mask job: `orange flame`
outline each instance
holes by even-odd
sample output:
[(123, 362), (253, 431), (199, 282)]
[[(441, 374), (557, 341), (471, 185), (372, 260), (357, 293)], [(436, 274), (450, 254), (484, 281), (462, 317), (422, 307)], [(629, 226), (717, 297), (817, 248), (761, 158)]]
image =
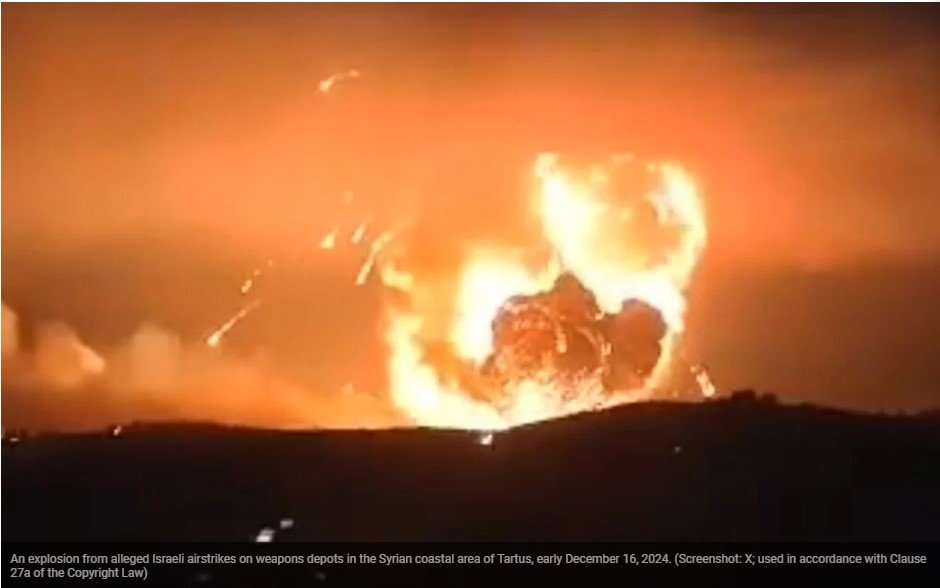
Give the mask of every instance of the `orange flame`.
[(692, 369), (695, 374), (696, 381), (703, 396), (707, 398), (710, 398), (715, 396), (717, 392), (717, 388), (712, 381), (708, 371), (702, 366), (697, 366)]
[[(667, 163), (638, 166), (631, 156), (616, 155), (607, 162), (584, 169), (564, 168), (555, 154), (539, 154), (533, 167), (537, 186), (533, 207), (552, 255), (541, 267), (532, 267), (515, 251), (504, 247), (470, 248), (466, 253), (457, 278), (456, 295), (446, 311), (427, 291), (435, 288), (401, 266), (397, 257), (382, 264), (382, 284), (405, 294), (404, 298), (387, 307), (390, 387), (392, 401), (418, 425), (499, 430), (519, 424), (651, 397), (673, 360), (684, 325), (687, 286), (704, 247), (707, 235), (703, 204), (691, 177), (679, 166)], [(639, 299), (659, 310), (667, 326), (658, 363), (645, 384), (636, 390), (605, 391), (597, 374), (588, 374), (575, 382), (560, 383), (555, 374), (547, 372), (510, 385), (497, 400), (487, 396), (473, 375), (493, 349), (491, 323), (508, 297), (547, 290), (562, 271), (572, 272), (595, 295), (603, 312), (616, 313), (625, 299)], [(625, 168), (646, 182), (642, 190), (617, 190), (612, 179)], [(356, 282), (362, 283), (376, 262), (374, 247)], [(704, 394), (714, 393), (714, 387), (702, 384), (704, 369), (696, 375)]]

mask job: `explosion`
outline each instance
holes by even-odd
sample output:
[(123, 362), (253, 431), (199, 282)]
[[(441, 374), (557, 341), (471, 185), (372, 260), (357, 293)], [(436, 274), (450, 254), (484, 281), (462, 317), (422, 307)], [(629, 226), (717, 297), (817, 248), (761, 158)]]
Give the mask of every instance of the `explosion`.
[[(515, 236), (478, 235), (480, 223), (472, 234), (429, 242), (407, 227), (381, 230), (371, 216), (356, 210), (354, 219), (337, 219), (321, 239), (307, 244), (331, 255), (361, 252), (359, 271), (350, 271), (350, 286), (381, 285), (389, 402), (346, 383), (339, 398), (328, 402), (286, 383), (273, 386), (264, 369), (225, 360), (225, 338), (263, 304), (256, 291), (275, 263), (273, 258), (246, 274), (237, 291), (240, 306), (200, 342), (213, 353), (182, 352), (179, 340), (159, 329), (140, 329), (124, 351), (112, 353), (106, 361), (68, 329), (40, 330), (36, 352), (23, 354), (18, 346), (16, 314), (4, 307), (4, 366), (18, 369), (18, 384), (66, 390), (114, 386), (142, 391), (142, 410), (149, 411), (156, 391), (201, 391), (171, 398), (189, 414), (212, 414), (230, 421), (296, 426), (329, 415), (348, 426), (390, 423), (479, 430), (479, 444), (492, 445), (495, 432), (521, 424), (647, 399), (679, 388), (673, 380), (685, 376), (685, 387), (707, 398), (717, 392), (705, 368), (684, 361), (680, 346), (687, 304), (686, 291), (707, 240), (703, 205), (692, 178), (676, 164), (643, 164), (619, 154), (597, 164), (571, 163), (551, 154), (541, 154), (534, 161), (527, 219), (511, 218)], [(234, 385), (263, 392), (264, 403), (231, 392)], [(272, 408), (261, 415), (257, 406)], [(389, 403), (398, 415), (387, 412)]]
[[(447, 239), (446, 263), (427, 268), (428, 243), (419, 247), (402, 227), (384, 231), (369, 211), (357, 211), (356, 224), (347, 223), (342, 214), (315, 244), (319, 250), (335, 254), (349, 246), (362, 251), (363, 260), (353, 280), (357, 287), (376, 281), (384, 288), (384, 339), (387, 346), (388, 395), (394, 408), (412, 423), (427, 426), (482, 430), (481, 444), (491, 445), (494, 432), (521, 424), (646, 399), (669, 389), (671, 376), (684, 372), (702, 396), (714, 396), (716, 389), (703, 366), (686, 364), (679, 350), (687, 304), (686, 291), (707, 240), (705, 213), (695, 183), (680, 166), (670, 163), (641, 163), (630, 154), (615, 154), (599, 162), (565, 162), (556, 154), (542, 153), (534, 161), (528, 213), (535, 229), (531, 235), (520, 227), (520, 242), (490, 237)], [(55, 354), (38, 354), (37, 367), (57, 375), (74, 364), (65, 385), (83, 384), (86, 374), (99, 379), (106, 372), (106, 361), (77, 340), (60, 334), (53, 338)], [(255, 295), (258, 283), (274, 265), (274, 258), (245, 275), (238, 290), (243, 304), (201, 342), (210, 349), (218, 349), (231, 331), (262, 305)], [(322, 95), (362, 75), (356, 68), (329, 75), (317, 85)], [(5, 330), (12, 321), (5, 315), (4, 359), (19, 359), (14, 338)], [(343, 398), (363, 398), (350, 384), (343, 387)], [(353, 206), (353, 191), (343, 193), (343, 207)]]
[[(603, 163), (584, 166), (564, 165), (555, 154), (540, 154), (534, 164), (535, 190), (531, 208), (544, 240), (522, 250), (494, 243), (467, 245), (450, 288), (437, 276), (409, 270), (409, 251), (402, 245), (381, 259), (381, 282), (396, 294), (388, 299), (386, 337), (391, 398), (397, 407), (420, 425), (493, 430), (652, 397), (679, 361), (677, 351), (684, 326), (686, 290), (705, 245), (707, 233), (703, 206), (692, 178), (676, 164), (640, 164), (629, 155), (615, 155)], [(686, 366), (705, 396), (715, 391), (704, 368)], [(369, 271), (376, 262), (374, 247), (367, 262)]]

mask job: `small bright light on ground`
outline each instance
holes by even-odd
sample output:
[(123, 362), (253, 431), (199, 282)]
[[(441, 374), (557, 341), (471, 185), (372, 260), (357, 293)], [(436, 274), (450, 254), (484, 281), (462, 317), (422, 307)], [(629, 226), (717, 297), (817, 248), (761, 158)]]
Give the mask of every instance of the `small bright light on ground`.
[(482, 434), (478, 439), (478, 443), (485, 446), (489, 446), (492, 445), (494, 436), (492, 432), (486, 432)]
[(275, 533), (274, 529), (268, 528), (266, 527), (261, 529), (255, 539), (255, 542), (262, 543), (268, 543), (273, 541)]

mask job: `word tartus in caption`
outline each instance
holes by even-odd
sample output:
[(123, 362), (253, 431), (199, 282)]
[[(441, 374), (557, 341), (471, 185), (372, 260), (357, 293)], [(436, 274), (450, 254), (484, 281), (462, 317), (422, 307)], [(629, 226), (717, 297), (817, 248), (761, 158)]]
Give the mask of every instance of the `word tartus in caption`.
[(147, 566), (200, 565), (348, 565), (379, 565), (384, 566), (407, 565), (529, 565), (549, 566), (570, 565), (755, 565), (761, 566), (782, 565), (850, 564), (855, 565), (904, 564), (927, 564), (926, 555), (893, 553), (796, 555), (785, 553), (771, 555), (746, 553), (704, 554), (677, 553), (563, 554), (556, 553), (539, 555), (494, 553), (488, 554), (352, 554), (317, 554), (295, 555), (259, 554), (181, 554), (151, 554), (77, 555), (71, 554), (11, 555), (8, 577), (52, 579), (64, 578), (97, 580), (120, 579), (137, 579), (146, 581), (149, 574)]

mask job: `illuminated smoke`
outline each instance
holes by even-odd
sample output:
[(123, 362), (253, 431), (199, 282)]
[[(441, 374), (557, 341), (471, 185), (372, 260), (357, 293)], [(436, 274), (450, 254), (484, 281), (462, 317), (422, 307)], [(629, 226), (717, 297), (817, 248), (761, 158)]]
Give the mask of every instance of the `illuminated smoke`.
[(333, 74), (319, 82), (318, 87), (319, 91), (325, 94), (330, 92), (334, 86), (336, 84), (343, 81), (359, 78), (361, 74), (358, 69), (351, 69)]
[(41, 382), (52, 387), (69, 389), (79, 387), (88, 378), (102, 374), (105, 369), (105, 361), (98, 353), (83, 343), (75, 332), (64, 323), (45, 323), (38, 328), (35, 356), (35, 369)]
[(18, 319), (15, 312), (3, 304), (2, 307), (2, 319), (0, 319), (0, 326), (2, 326), (2, 339), (0, 339), (0, 343), (2, 343), (2, 355), (3, 359), (11, 358), (17, 353), (19, 345), (19, 338)]
[(89, 349), (72, 329), (61, 324), (41, 324), (36, 333), (37, 348), (33, 351), (21, 348), (15, 356), (4, 358), (4, 426), (39, 430), (58, 429), (65, 430), (106, 429), (111, 436), (125, 435), (128, 428), (114, 423), (154, 420), (208, 421), (227, 424), (287, 428), (369, 428), (399, 426), (405, 424), (377, 398), (364, 393), (332, 394), (301, 388), (272, 372), (262, 356), (234, 358), (206, 348), (201, 341), (185, 342), (179, 335), (158, 325), (145, 322), (125, 342), (103, 354)]
[(2, 310), (2, 338), (4, 369), (8, 371), (4, 377), (4, 383), (33, 388), (46, 388), (58, 391), (78, 389), (103, 375), (108, 367), (104, 357), (87, 345), (71, 327), (61, 322), (42, 322), (35, 330), (34, 343), (31, 349), (20, 348), (18, 316), (4, 304)]

